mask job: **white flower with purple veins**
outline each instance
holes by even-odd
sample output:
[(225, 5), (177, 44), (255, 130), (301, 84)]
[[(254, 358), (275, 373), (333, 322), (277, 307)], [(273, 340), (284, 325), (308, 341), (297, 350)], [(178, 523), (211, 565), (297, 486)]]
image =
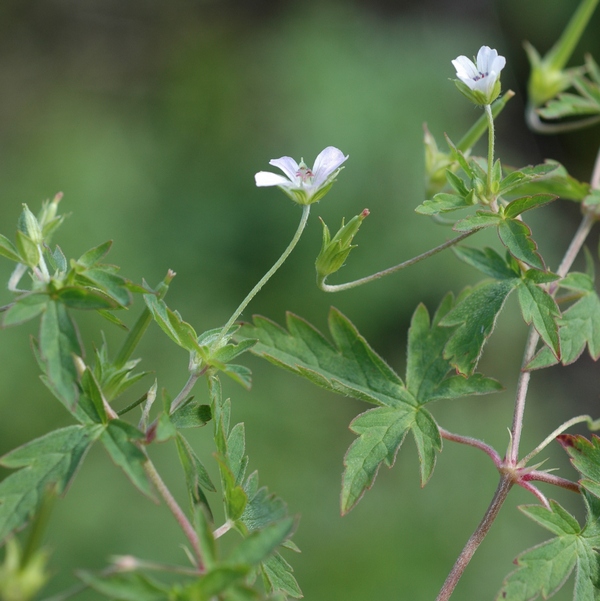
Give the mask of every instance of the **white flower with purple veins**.
[(505, 57), (498, 55), (497, 51), (486, 46), (482, 46), (477, 54), (476, 63), (462, 55), (453, 60), (452, 63), (456, 70), (456, 75), (461, 82), (457, 82), (457, 86), (461, 92), (478, 104), (489, 104), (496, 99), (500, 92), (500, 73), (506, 64)]
[(328, 191), (342, 167), (339, 167), (349, 158), (336, 148), (331, 146), (324, 149), (317, 157), (311, 170), (302, 159), (299, 164), (292, 158), (287, 156), (270, 160), (269, 164), (280, 169), (286, 176), (264, 171), (256, 173), (255, 178), (256, 185), (260, 187), (277, 186), (294, 201), (302, 205), (311, 204), (321, 199)]

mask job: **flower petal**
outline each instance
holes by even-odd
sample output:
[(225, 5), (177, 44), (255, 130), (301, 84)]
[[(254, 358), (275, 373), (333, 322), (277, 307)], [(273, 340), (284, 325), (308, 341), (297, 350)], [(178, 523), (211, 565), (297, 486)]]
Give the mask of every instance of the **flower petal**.
[(269, 164), (278, 168), (281, 169), (292, 182), (296, 182), (299, 165), (293, 158), (286, 156), (275, 159), (269, 160)]
[(466, 56), (462, 55), (451, 61), (456, 71), (457, 77), (466, 84), (472, 87), (472, 83), (478, 75), (478, 71), (476, 65), (469, 59)]
[(317, 188), (321, 186), (334, 171), (340, 167), (340, 165), (348, 159), (348, 155), (345, 156), (337, 147), (329, 146), (322, 151), (317, 157), (312, 170), (314, 176), (313, 183), (313, 187)]
[(268, 172), (262, 171), (255, 174), (255, 180), (256, 186), (260, 187), (275, 186), (289, 186), (293, 183), (288, 179), (281, 175)]

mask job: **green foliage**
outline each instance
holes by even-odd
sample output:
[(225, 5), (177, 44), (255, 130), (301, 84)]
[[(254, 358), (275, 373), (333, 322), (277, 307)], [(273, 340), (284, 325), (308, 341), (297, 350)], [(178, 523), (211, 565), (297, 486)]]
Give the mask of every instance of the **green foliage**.
[(22, 528), (37, 510), (45, 494), (52, 492), (59, 494), (64, 493), (75, 475), (91, 445), (102, 433), (102, 427), (93, 425), (89, 426), (76, 425), (53, 431), (12, 451), (0, 458), (0, 466), (18, 470), (4, 479), (0, 484), (0, 543), (13, 532)]
[(575, 570), (574, 601), (594, 601), (600, 594), (600, 482), (600, 438), (594, 435), (591, 441), (584, 437), (563, 434), (557, 438), (568, 453), (575, 468), (583, 477), (580, 483), (586, 510), (586, 522), (583, 529), (574, 517), (555, 501), (550, 501), (550, 506), (525, 506), (520, 509), (529, 517), (540, 525), (553, 533), (556, 537), (525, 552), (516, 559), (518, 569), (508, 576), (497, 598), (509, 601), (533, 601), (539, 597), (548, 598), (561, 588), (571, 573)]
[(424, 306), (420, 305), (413, 317), (409, 334), (406, 383), (376, 354), (347, 318), (333, 308), (329, 313), (329, 327), (335, 346), (307, 322), (291, 314), (287, 316), (287, 331), (261, 317), (254, 318), (254, 326), (244, 326), (241, 334), (258, 340), (252, 352), (333, 392), (356, 398), (380, 406), (357, 417), (349, 426), (359, 437), (350, 448), (345, 458), (341, 503), (343, 513), (350, 511), (373, 483), (382, 462), (391, 467), (406, 434), (412, 432), (419, 454), (421, 466), (421, 484), (425, 484), (431, 475), (435, 464), (435, 452), (441, 450), (441, 439), (436, 422), (424, 405), (431, 401), (494, 392), (502, 388), (496, 381), (477, 375), (469, 379), (450, 374), (452, 366), (441, 354), (453, 330), (439, 326), (441, 321), (455, 304), (450, 294), (444, 299), (432, 321)]

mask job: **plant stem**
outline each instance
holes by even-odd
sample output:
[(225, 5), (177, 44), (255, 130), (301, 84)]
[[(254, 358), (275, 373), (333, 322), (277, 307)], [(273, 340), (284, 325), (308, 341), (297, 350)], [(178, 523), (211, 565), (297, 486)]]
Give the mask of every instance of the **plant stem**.
[(456, 244), (477, 232), (480, 228), (462, 234), (428, 251), (399, 264), (376, 273), (344, 284), (334, 285), (330, 285), (326, 284), (324, 279), (319, 283), (319, 287), (326, 292), (338, 292), (356, 287), (381, 278), (401, 270), (432, 256)]
[(486, 191), (488, 199), (491, 199), (493, 196), (491, 188), (492, 188), (492, 174), (494, 159), (494, 145), (495, 141), (494, 126), (494, 118), (492, 112), (491, 105), (487, 104), (484, 107), (485, 113), (487, 117), (488, 127), (488, 146), (487, 169), (487, 189)]
[(518, 467), (524, 467), (536, 455), (540, 452), (559, 435), (573, 425), (584, 422), (588, 422), (588, 424), (592, 424), (593, 422), (592, 418), (588, 415), (582, 415), (573, 418), (567, 421), (557, 428), (549, 435), (532, 451), (525, 457), (519, 461)]
[(493, 448), (482, 441), (477, 439), (452, 433), (440, 427), (439, 430), (443, 439), (474, 447), (479, 449), (486, 453), (493, 461), (496, 467), (500, 468), (502, 460), (499, 454)]
[(179, 524), (191, 545), (197, 560), (197, 566), (198, 572), (202, 572), (204, 568), (203, 554), (200, 546), (198, 537), (195, 530), (163, 481), (151, 460), (148, 458), (144, 465), (144, 469), (149, 478), (154, 485)]
[(285, 261), (292, 251), (298, 242), (306, 225), (310, 212), (310, 205), (304, 205), (300, 222), (296, 232), (290, 243), (281, 256), (271, 268), (252, 289), (238, 307), (225, 325), (212, 345), (212, 349), (217, 349), (234, 323), (254, 297)]
[(492, 500), (482, 520), (469, 539), (455, 563), (442, 588), (435, 601), (448, 601), (471, 559), (490, 529), (513, 484), (510, 476), (503, 474)]
[[(152, 320), (152, 315), (146, 306), (130, 331), (123, 344), (117, 356), (114, 361), (114, 366), (118, 369), (122, 368), (131, 356), (142, 337)], [(158, 298), (161, 299), (166, 295), (170, 283), (175, 276), (175, 272), (169, 270), (163, 281), (157, 286), (155, 292)]]
[(169, 414), (172, 414), (186, 399), (194, 386), (196, 382), (205, 372), (193, 372), (189, 377), (186, 383), (182, 389), (176, 397), (172, 402), (170, 406)]

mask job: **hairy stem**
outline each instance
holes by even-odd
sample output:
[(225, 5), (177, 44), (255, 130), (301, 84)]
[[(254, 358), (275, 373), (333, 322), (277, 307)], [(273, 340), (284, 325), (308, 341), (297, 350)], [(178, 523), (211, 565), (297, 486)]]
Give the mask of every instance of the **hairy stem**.
[(443, 439), (474, 447), (479, 449), (486, 453), (493, 461), (496, 467), (500, 469), (501, 463), (501, 458), (494, 448), (480, 440), (456, 434), (450, 432), (440, 427), (439, 430)]
[(488, 127), (488, 146), (487, 169), (487, 187), (486, 192), (489, 199), (493, 196), (491, 188), (492, 188), (492, 175), (494, 159), (494, 145), (495, 141), (494, 128), (494, 119), (491, 107), (488, 103), (484, 108), (487, 119)]
[(151, 460), (148, 458), (144, 465), (144, 469), (147, 475), (163, 499), (183, 531), (190, 543), (196, 557), (196, 564), (198, 572), (202, 572), (204, 568), (203, 554), (200, 546), (198, 537), (195, 530), (163, 481)]
[(480, 228), (462, 234), (428, 251), (392, 267), (386, 269), (371, 275), (347, 283), (336, 285), (330, 285), (326, 284), (324, 279), (319, 283), (319, 287), (326, 292), (338, 292), (354, 288), (359, 286), (381, 278), (413, 265), (442, 251), (458, 243), (477, 232)]
[(511, 479), (508, 475), (502, 475), (500, 481), (493, 498), (483, 518), (463, 549), (446, 580), (436, 600), (437, 601), (448, 601), (450, 598), (464, 571), (468, 565), (474, 554), (489, 531), (503, 504), (511, 488), (513, 483)]
[(304, 205), (301, 220), (296, 232), (290, 243), (281, 256), (271, 268), (252, 289), (234, 312), (223, 328), (215, 341), (212, 345), (212, 349), (217, 349), (235, 322), (250, 302), (285, 261), (288, 257), (298, 242), (306, 225), (310, 212), (310, 205)]

